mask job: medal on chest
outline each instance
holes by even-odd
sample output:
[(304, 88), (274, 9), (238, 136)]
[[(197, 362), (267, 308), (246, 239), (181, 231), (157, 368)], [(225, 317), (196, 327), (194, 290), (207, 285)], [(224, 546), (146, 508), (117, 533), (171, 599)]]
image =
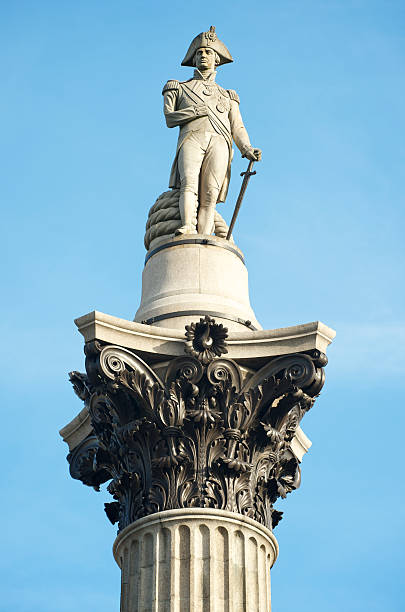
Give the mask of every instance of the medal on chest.
[(221, 113), (225, 112), (227, 109), (222, 98), (220, 98), (216, 106), (217, 111)]
[(203, 94), (207, 96), (211, 96), (214, 92), (214, 90), (212, 86), (204, 83), (204, 85)]
[(214, 83), (206, 82), (202, 82), (202, 92), (204, 96), (210, 97), (210, 104), (215, 107), (218, 112), (221, 113), (227, 112), (229, 109), (227, 105), (226, 99), (222, 96), (220, 92)]

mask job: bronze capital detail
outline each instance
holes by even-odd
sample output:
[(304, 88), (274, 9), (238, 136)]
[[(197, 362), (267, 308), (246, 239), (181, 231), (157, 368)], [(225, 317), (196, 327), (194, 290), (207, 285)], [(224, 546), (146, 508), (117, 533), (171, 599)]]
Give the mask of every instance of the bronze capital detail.
[(68, 454), (71, 476), (96, 489), (106, 481), (114, 501), (105, 505), (107, 516), (121, 530), (141, 517), (165, 510), (191, 507), (214, 508), (236, 512), (251, 518), (271, 529), (280, 521), (282, 513), (272, 507), (279, 497), (283, 498), (300, 485), (300, 467), (291, 445), (302, 417), (312, 406), (323, 385), (326, 356), (317, 350), (275, 357), (254, 373), (220, 354), (226, 352), (226, 329), (207, 318), (188, 328), (186, 349), (190, 354), (173, 358), (154, 370), (133, 351), (95, 341), (85, 345), (87, 375), (72, 371), (70, 378), (76, 392), (88, 408), (92, 427), (92, 433)]

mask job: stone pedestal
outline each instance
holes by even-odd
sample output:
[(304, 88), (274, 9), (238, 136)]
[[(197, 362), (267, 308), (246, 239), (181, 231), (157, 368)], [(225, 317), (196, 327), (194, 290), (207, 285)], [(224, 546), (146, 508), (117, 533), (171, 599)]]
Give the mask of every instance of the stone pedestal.
[(125, 528), (118, 536), (114, 545), (114, 556), (122, 571), (121, 612), (270, 612), (270, 569), (277, 558), (278, 546), (273, 534), (257, 522), (241, 515), (225, 511), (202, 508), (189, 508), (156, 513), (139, 520)]
[(192, 235), (186, 237), (166, 238), (161, 244), (147, 252), (142, 280), (142, 298), (140, 306), (135, 316), (135, 321), (160, 327), (184, 330), (185, 325), (199, 317), (207, 315), (215, 318), (216, 322), (224, 324), (229, 331), (262, 329), (250, 305), (248, 287), (248, 274), (242, 253), (234, 243), (214, 236)]

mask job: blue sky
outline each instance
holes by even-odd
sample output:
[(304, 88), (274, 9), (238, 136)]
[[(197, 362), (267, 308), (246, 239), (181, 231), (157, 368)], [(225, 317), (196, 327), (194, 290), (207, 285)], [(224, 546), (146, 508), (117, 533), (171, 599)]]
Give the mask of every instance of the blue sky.
[[(404, 420), (403, 398), (405, 321), (404, 316), (405, 3), (401, 0), (272, 0), (255, 2), (153, 3), (126, 1), (0, 2), (0, 25), (2, 86), (0, 95), (2, 238), (1, 364), (3, 501), (0, 611), (29, 612), (109, 611), (119, 609), (119, 571), (110, 552), (116, 532), (104, 516), (103, 505), (109, 495), (92, 491), (68, 476), (65, 447), (57, 433), (82, 407), (68, 384), (67, 371), (84, 367), (81, 340), (72, 319), (95, 309), (131, 320), (139, 304), (143, 258), (143, 233), (147, 210), (167, 185), (176, 139), (175, 131), (166, 129), (162, 115), (161, 87), (168, 78), (187, 79), (191, 71), (179, 65), (193, 36), (213, 24), (236, 60), (218, 71), (218, 83), (239, 92), (242, 113), (253, 144), (263, 149), (263, 160), (250, 184), (234, 235), (247, 258), (252, 306), (265, 329), (321, 320), (338, 331), (330, 350), (326, 387), (302, 427), (314, 443), (304, 460), (302, 487), (277, 506), (286, 513), (276, 532), (281, 554), (272, 572), (273, 612), (398, 612), (403, 610), (404, 489), (402, 467)], [(245, 164), (236, 154), (230, 193), (220, 211), (229, 221)]]

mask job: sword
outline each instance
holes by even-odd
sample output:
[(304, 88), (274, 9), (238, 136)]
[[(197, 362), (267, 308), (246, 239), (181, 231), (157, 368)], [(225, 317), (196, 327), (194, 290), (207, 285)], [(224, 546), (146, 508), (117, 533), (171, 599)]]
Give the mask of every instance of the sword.
[(236, 221), (237, 216), (239, 212), (246, 189), (251, 176), (255, 175), (257, 171), (252, 171), (254, 161), (250, 161), (248, 167), (246, 171), (240, 174), (244, 177), (242, 183), (242, 184), (235, 208), (226, 238), (226, 240), (230, 240), (231, 235)]

